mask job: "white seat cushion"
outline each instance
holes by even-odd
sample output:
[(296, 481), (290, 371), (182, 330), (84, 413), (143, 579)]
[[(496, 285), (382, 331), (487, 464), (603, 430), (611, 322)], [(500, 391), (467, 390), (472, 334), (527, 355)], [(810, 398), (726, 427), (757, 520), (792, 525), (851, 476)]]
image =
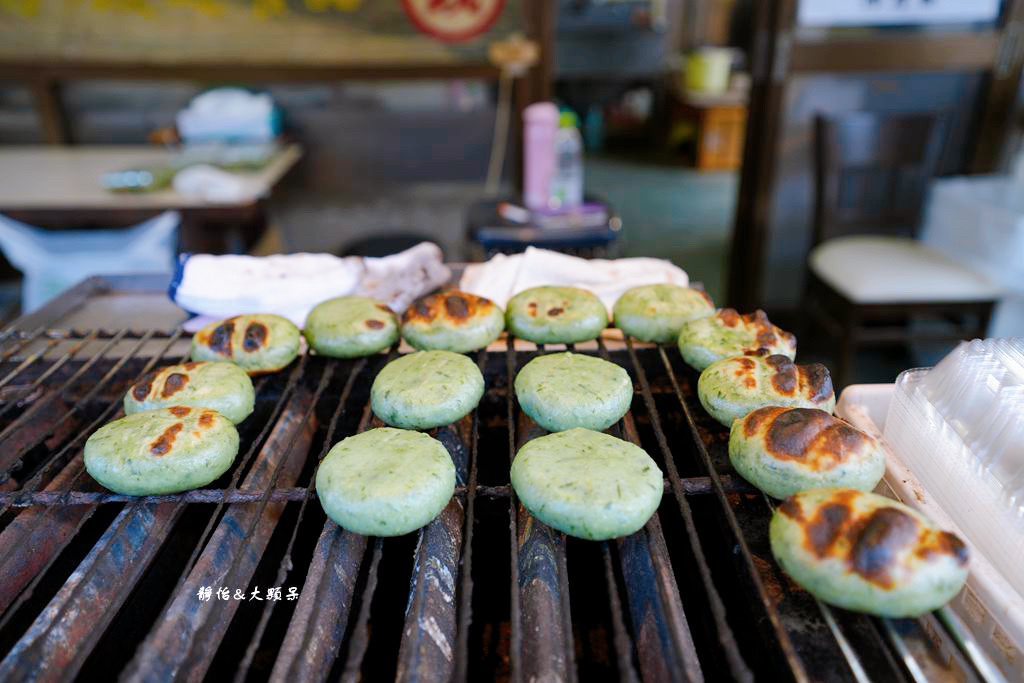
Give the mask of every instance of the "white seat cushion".
[(904, 238), (860, 235), (830, 239), (811, 250), (808, 264), (817, 276), (853, 302), (865, 304), (890, 303), (964, 302), (993, 300), (1000, 296), (1000, 290), (985, 278), (916, 241)]

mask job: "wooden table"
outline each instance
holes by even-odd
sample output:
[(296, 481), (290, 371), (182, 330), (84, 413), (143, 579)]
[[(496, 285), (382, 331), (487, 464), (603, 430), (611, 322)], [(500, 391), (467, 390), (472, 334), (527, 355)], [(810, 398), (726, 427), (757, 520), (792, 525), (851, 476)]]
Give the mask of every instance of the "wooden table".
[(171, 188), (142, 193), (111, 192), (102, 187), (102, 177), (106, 172), (172, 165), (181, 153), (177, 149), (152, 146), (83, 146), (79, 147), (33, 146), (0, 147), (0, 212), (31, 225), (50, 228), (121, 227), (136, 223), (165, 210), (179, 210), (183, 216), (180, 245), (182, 250), (221, 253), (227, 250), (229, 233), (236, 230), (245, 248), (253, 244), (265, 228), (265, 201), (275, 186), (302, 156), (300, 145), (291, 144), (281, 148), (268, 164), (257, 171), (245, 173), (257, 190), (254, 197), (232, 202), (210, 202), (194, 197), (183, 196)]

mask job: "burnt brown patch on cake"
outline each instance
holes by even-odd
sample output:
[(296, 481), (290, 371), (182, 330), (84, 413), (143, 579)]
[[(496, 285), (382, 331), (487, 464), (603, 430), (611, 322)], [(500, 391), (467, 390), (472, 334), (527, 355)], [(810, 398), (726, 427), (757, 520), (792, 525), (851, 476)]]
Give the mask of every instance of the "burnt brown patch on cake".
[(801, 522), (805, 521), (802, 508), (799, 501), (795, 495), (789, 497), (778, 507), (778, 511), (782, 514), (797, 522)]
[(845, 502), (832, 502), (821, 506), (813, 518), (805, 526), (805, 546), (818, 557), (822, 558), (829, 554), (829, 551), (842, 534), (843, 530), (851, 516), (852, 510), (849, 504)]
[(772, 456), (781, 459), (796, 459), (812, 470), (820, 471), (830, 469), (843, 462), (862, 449), (867, 438), (863, 433), (844, 422), (820, 410), (803, 408), (780, 409), (765, 435), (765, 448)]
[(721, 310), (718, 314), (719, 320), (725, 325), (729, 327), (735, 327), (739, 324), (741, 317), (735, 309), (729, 308)]
[(385, 326), (384, 322), (372, 319), (365, 321), (366, 327), (376, 330), (377, 329), (381, 329)]
[(807, 365), (796, 366), (800, 376), (800, 383), (802, 387), (806, 387), (806, 392), (811, 400), (815, 402), (824, 402), (834, 395), (834, 390), (829, 371), (823, 364), (816, 363)]
[(183, 364), (183, 368), (187, 371), (191, 371), (205, 363), (202, 361), (190, 361)]
[(404, 323), (413, 322), (419, 320), (425, 323), (430, 323), (437, 317), (438, 307), (438, 300), (436, 295), (431, 295), (418, 300), (409, 308), (404, 313), (402, 319)]
[(230, 356), (232, 352), (232, 339), (235, 325), (233, 320), (230, 319), (223, 322), (211, 331), (207, 344), (212, 352)]
[(886, 588), (892, 585), (891, 571), (897, 566), (899, 552), (918, 538), (919, 526), (918, 521), (905, 512), (893, 507), (884, 507), (876, 510), (867, 517), (862, 524), (858, 524), (852, 535), (848, 561), (852, 570), (870, 582)]
[(198, 421), (199, 425), (204, 428), (209, 428), (213, 426), (214, 416), (214, 412), (210, 411), (204, 411), (200, 417)]
[(754, 371), (756, 364), (752, 359), (746, 358), (738, 358), (733, 361), (736, 366), (734, 374), (737, 378), (741, 378), (745, 386), (753, 390), (757, 385), (757, 380), (754, 375)]
[(252, 322), (246, 328), (243, 343), (243, 349), (248, 352), (253, 352), (258, 350), (265, 344), (267, 335), (267, 328), (264, 324), (257, 322)]
[(183, 423), (176, 423), (165, 430), (158, 439), (151, 444), (150, 452), (155, 456), (162, 456), (167, 454), (172, 449), (174, 441), (177, 435), (184, 427)]
[(149, 394), (152, 388), (152, 384), (159, 371), (152, 371), (144, 376), (132, 389), (132, 396), (138, 401), (144, 401)]
[(811, 464), (816, 465), (815, 469), (823, 469), (832, 467), (848, 459), (854, 454), (863, 449), (867, 438), (862, 432), (840, 420), (832, 418), (833, 422), (820, 434), (818, 439), (813, 445), (813, 456)]
[(548, 316), (555, 317), (559, 316), (564, 313), (564, 308), (560, 307), (553, 307), (548, 310), (547, 313)]
[(191, 413), (191, 408), (183, 406), (175, 406), (168, 409), (171, 414), (177, 417), (181, 418), (186, 416)]
[(389, 314), (392, 314), (390, 307), (384, 304), (376, 304), (376, 308), (377, 308), (382, 311)]
[(817, 439), (822, 431), (830, 425), (833, 418), (823, 411), (814, 409), (794, 408), (781, 410), (772, 421), (765, 436), (765, 449), (775, 457), (803, 458), (810, 445)]
[(773, 386), (778, 393), (789, 396), (794, 396), (799, 386), (799, 373), (798, 368), (794, 362), (784, 355), (777, 354), (766, 357), (765, 361), (775, 370), (771, 380)]
[(743, 424), (744, 434), (748, 437), (754, 436), (760, 429), (762, 425), (774, 419), (779, 413), (784, 412), (787, 408), (773, 406), (769, 406), (755, 410), (748, 414), (743, 420)]
[(465, 296), (458, 294), (452, 294), (444, 298), (444, 304), (447, 315), (453, 322), (460, 323), (465, 321), (470, 317), (471, 307), (470, 302)]
[(915, 554), (925, 560), (937, 556), (951, 556), (961, 568), (969, 562), (969, 552), (967, 547), (960, 538), (953, 534), (945, 531), (937, 531), (929, 530), (923, 535)]
[(176, 372), (171, 374), (166, 378), (161, 395), (164, 398), (168, 398), (182, 389), (188, 384), (189, 379), (186, 374)]
[(536, 301), (532, 301), (527, 304), (528, 314), (532, 317), (536, 317), (537, 313), (538, 305)]

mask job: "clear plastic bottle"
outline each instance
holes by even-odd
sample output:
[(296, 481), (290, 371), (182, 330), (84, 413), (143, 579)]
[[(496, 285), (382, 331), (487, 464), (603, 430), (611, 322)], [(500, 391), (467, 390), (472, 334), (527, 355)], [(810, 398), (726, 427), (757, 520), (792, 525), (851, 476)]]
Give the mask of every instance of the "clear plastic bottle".
[(572, 111), (563, 111), (559, 118), (559, 127), (555, 137), (556, 157), (556, 166), (551, 185), (551, 197), (550, 204), (552, 208), (571, 209), (580, 206), (583, 200), (583, 143), (577, 127), (577, 117)]

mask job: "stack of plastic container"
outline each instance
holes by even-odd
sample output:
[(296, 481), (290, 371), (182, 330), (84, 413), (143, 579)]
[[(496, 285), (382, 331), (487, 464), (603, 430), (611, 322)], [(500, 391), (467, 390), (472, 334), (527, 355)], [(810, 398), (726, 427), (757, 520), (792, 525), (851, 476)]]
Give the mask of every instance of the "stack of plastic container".
[(1024, 371), (1024, 338), (977, 340), (963, 343), (932, 369), (909, 370), (900, 374), (885, 425), (885, 439), (937, 502), (966, 535), (974, 551), (982, 553), (1013, 589), (1024, 597)]

